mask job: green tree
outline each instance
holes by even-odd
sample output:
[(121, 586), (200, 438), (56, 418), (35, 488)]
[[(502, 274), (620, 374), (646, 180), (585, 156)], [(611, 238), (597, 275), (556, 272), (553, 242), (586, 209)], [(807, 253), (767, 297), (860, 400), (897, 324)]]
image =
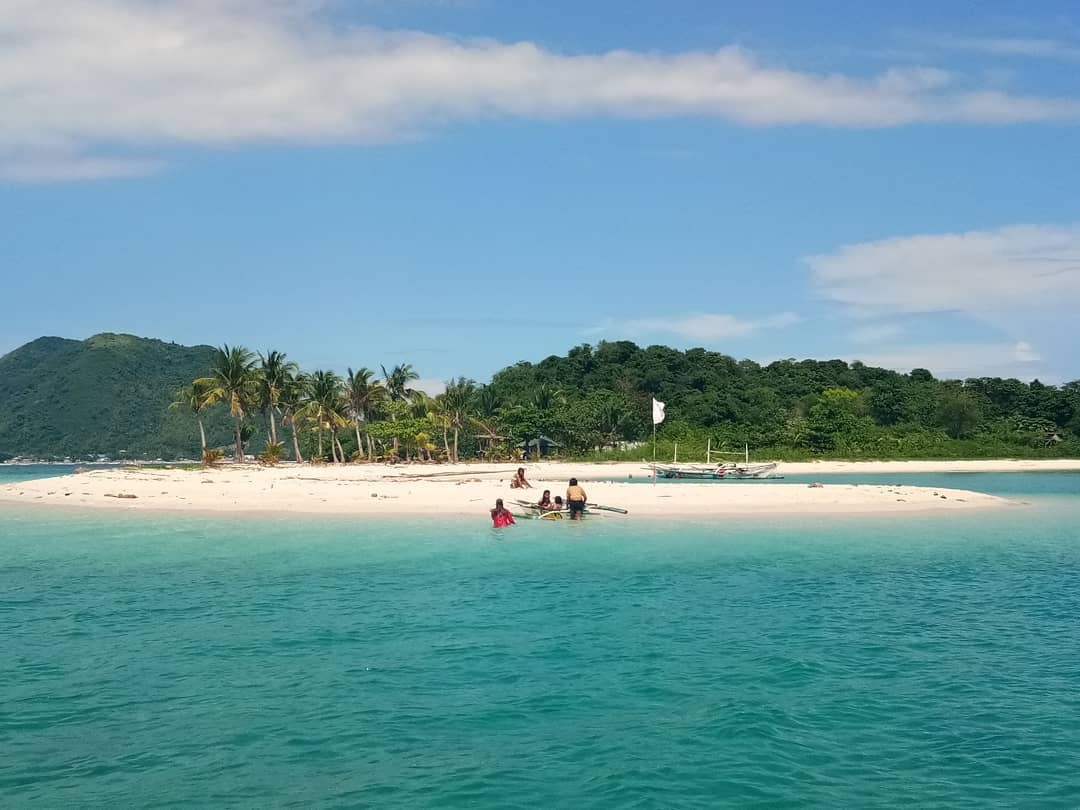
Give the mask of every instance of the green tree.
[(282, 393), (289, 379), (299, 371), (297, 364), (287, 360), (285, 354), (271, 349), (265, 355), (259, 354), (260, 365), (258, 372), (258, 404), (261, 412), (268, 415), (270, 443), (277, 444), (276, 417), (278, 413)]
[(941, 399), (938, 411), (938, 420), (940, 425), (950, 437), (956, 439), (968, 437), (979, 427), (980, 417), (978, 406), (972, 397), (962, 390), (953, 390), (945, 393)]
[(246, 348), (238, 346), (230, 347), (226, 344), (215, 352), (212, 363), (209, 377), (199, 379), (195, 382), (207, 389), (214, 398), (228, 404), (230, 414), (234, 421), (235, 461), (239, 463), (243, 461), (243, 448), (242, 427), (245, 414), (256, 400), (257, 394), (257, 381), (255, 371), (255, 355)]
[(354, 372), (350, 367), (345, 383), (346, 393), (349, 409), (349, 414), (354, 424), (359, 454), (374, 457), (374, 450), (370, 435), (366, 436), (368, 449), (365, 454), (364, 443), (361, 434), (361, 425), (370, 422), (380, 403), (386, 394), (386, 389), (378, 381), (373, 380), (374, 372), (364, 366)]
[(381, 366), (384, 378), (384, 384), (390, 401), (408, 401), (417, 392), (408, 385), (420, 377), (410, 364), (400, 364), (395, 366), (388, 372), (385, 366)]
[(200, 379), (194, 381), (191, 385), (180, 388), (176, 391), (175, 398), (169, 407), (174, 410), (186, 410), (194, 414), (197, 420), (199, 430), (201, 454), (205, 454), (207, 447), (206, 433), (203, 418), (204, 411), (218, 401), (213, 388), (206, 384), (205, 380)]
[(869, 399), (869, 412), (877, 424), (888, 426), (894, 425), (903, 420), (908, 408), (908, 395), (903, 385), (898, 380), (886, 380), (871, 389)]
[(290, 426), (295, 461), (299, 463), (304, 461), (300, 448), (297, 434), (298, 422), (303, 422), (305, 417), (305, 392), (307, 388), (307, 380), (306, 375), (298, 374), (291, 374), (286, 377), (279, 396), (279, 403), (282, 410), (282, 420)]
[(810, 408), (808, 424), (808, 443), (813, 450), (821, 452), (835, 449), (842, 441), (856, 438), (859, 426), (859, 415), (864, 407), (858, 392), (847, 388), (827, 388), (821, 395), (818, 402)]
[(323, 439), (325, 430), (330, 432), (331, 458), (334, 463), (344, 462), (343, 453), (339, 455), (340, 447), (337, 438), (338, 429), (348, 424), (346, 413), (347, 406), (343, 394), (341, 378), (332, 372), (323, 370), (313, 372), (307, 379), (306, 404), (305, 409), (307, 416), (315, 422), (318, 436), (318, 453), (320, 458), (325, 458)]
[[(409, 387), (410, 383), (420, 378), (410, 364), (400, 364), (395, 366), (388, 372), (385, 366), (381, 366), (387, 397), (390, 402), (407, 402), (416, 394), (415, 390)], [(399, 452), (399, 437), (395, 436), (393, 440), (393, 448), (396, 456)], [(391, 412), (391, 421), (397, 421), (396, 413)]]
[(472, 380), (462, 377), (447, 381), (445, 390), (441, 396), (446, 416), (453, 433), (452, 461), (456, 464), (459, 460), (459, 434), (474, 404), (476, 396), (476, 385)]
[(624, 435), (624, 431), (629, 419), (630, 415), (624, 402), (615, 396), (607, 396), (596, 402), (594, 408), (594, 425), (602, 443), (615, 448)]

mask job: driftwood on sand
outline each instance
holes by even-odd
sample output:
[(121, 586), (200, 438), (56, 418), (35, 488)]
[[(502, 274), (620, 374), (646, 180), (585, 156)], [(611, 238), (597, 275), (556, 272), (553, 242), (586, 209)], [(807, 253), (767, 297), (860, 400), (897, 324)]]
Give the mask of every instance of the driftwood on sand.
[(396, 476), (397, 478), (412, 479), (437, 478), (456, 476), (502, 475), (508, 474), (505, 470), (469, 470), (465, 471), (448, 471), (428, 473), (407, 473)]

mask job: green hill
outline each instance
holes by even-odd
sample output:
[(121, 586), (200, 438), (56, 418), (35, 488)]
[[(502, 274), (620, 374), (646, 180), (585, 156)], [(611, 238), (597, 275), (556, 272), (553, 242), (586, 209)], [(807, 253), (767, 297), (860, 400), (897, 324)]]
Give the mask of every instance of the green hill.
[[(651, 398), (668, 402), (667, 417), (657, 433), (665, 454), (677, 443), (685, 457), (700, 457), (708, 446), (735, 451), (747, 444), (767, 457), (935, 458), (1074, 455), (1080, 452), (1080, 380), (1057, 386), (999, 378), (939, 380), (922, 368), (906, 374), (844, 361), (782, 360), (764, 365), (697, 348), (684, 351), (617, 341), (579, 347), (537, 363), (521, 362), (499, 371), (466, 409), (498, 435), (520, 438), (544, 435), (556, 439), (565, 454), (592, 453), (598, 448), (610, 448), (651, 438)], [(191, 413), (167, 409), (177, 389), (208, 373), (215, 350), (208, 346), (190, 347), (127, 335), (103, 334), (81, 341), (44, 336), (0, 358), (0, 459), (17, 455), (44, 458), (194, 458), (198, 456), (197, 424)], [(233, 438), (227, 408), (218, 403), (205, 415), (209, 446), (229, 446)], [(372, 431), (383, 426), (383, 439), (401, 434), (402, 423), (376, 411)], [(254, 413), (249, 454), (262, 450), (266, 429), (263, 418)], [(468, 455), (479, 448), (466, 419), (462, 439)], [(314, 452), (316, 435), (309, 429), (299, 438), (307, 458)], [(357, 448), (350, 429), (340, 435), (346, 455)], [(423, 424), (421, 432), (438, 438), (438, 423)], [(640, 458), (640, 450), (630, 446), (628, 458)]]
[[(0, 458), (14, 456), (89, 458), (101, 454), (116, 458), (197, 458), (198, 440), (193, 416), (166, 409), (176, 389), (207, 373), (213, 349), (208, 346), (189, 347), (130, 335), (105, 333), (81, 341), (42, 336), (0, 358)], [(230, 438), (225, 415), (216, 413), (207, 420), (212, 444), (226, 444)]]

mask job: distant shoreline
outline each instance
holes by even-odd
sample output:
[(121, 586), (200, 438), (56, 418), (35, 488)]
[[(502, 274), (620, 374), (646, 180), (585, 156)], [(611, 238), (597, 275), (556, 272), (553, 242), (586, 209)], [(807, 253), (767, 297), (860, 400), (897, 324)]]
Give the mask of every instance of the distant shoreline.
[[(856, 472), (865, 473), (886, 472), (1007, 472), (1034, 471), (1080, 471), (1080, 459), (1044, 459), (1001, 458), (997, 459), (932, 459), (860, 460), (826, 459), (807, 461), (777, 461), (782, 469), (790, 474)], [(58, 461), (20, 460), (0, 461), (0, 467), (47, 466), (104, 467), (111, 468), (127, 467), (136, 468), (173, 467), (198, 465), (198, 459), (180, 459), (182, 460)], [(450, 466), (454, 469), (464, 471), (477, 467), (522, 465), (542, 469), (557, 465), (570, 467), (642, 469), (644, 463), (635, 461), (555, 460), (543, 460), (524, 462), (486, 462), (479, 460), (469, 460)], [(420, 463), (376, 464), (361, 463), (347, 466), (364, 468), (396, 470), (407, 469), (433, 469), (444, 465)], [(232, 463), (227, 457), (221, 467), (231, 467)], [(752, 459), (756, 463), (763, 463), (771, 459)], [(700, 463), (700, 460), (686, 459), (686, 463)], [(244, 466), (251, 467), (258, 466), (253, 462), (247, 462)]]
[(17, 461), (6, 461), (0, 462), (0, 467), (49, 466), (103, 467), (176, 466), (198, 464), (198, 460), (158, 461), (30, 461), (23, 460)]
[[(271, 468), (251, 464), (204, 469), (122, 466), (0, 485), (0, 503), (159, 512), (337, 515), (370, 516), (468, 515), (483, 517), (500, 497), (516, 512), (515, 500), (535, 501), (546, 488), (554, 495), (564, 494), (569, 477), (579, 477), (593, 502), (625, 508), (631, 516), (679, 518), (700, 516), (875, 514), (957, 511), (1013, 505), (1011, 500), (965, 490), (904, 485), (860, 485), (823, 482), (822, 487), (793, 482), (717, 482), (641, 485), (650, 473), (639, 463), (600, 464), (546, 462), (519, 464), (433, 465), (283, 465)], [(780, 465), (786, 475), (853, 473), (976, 472), (1080, 470), (1080, 461), (998, 461), (990, 462), (822, 462)], [(523, 491), (509, 489), (510, 477), (522, 465), (535, 488)], [(611, 480), (632, 476), (636, 481)]]

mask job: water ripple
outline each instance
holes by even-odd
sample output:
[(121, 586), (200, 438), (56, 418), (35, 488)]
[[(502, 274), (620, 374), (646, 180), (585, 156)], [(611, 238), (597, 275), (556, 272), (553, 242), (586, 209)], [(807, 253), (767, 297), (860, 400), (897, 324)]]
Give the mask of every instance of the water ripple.
[(919, 806), (1076, 806), (1080, 797), (1080, 551), (1075, 542), (1076, 512), (1040, 522), (918, 523), (918, 532), (884, 523), (744, 528), (738, 532), (607, 523), (569, 534), (531, 526), (505, 538), (464, 525), (370, 525), (360, 535), (352, 524), (173, 524), (151, 520), (19, 521), (0, 571), (4, 655), (0, 661), (0, 806), (512, 807)]

